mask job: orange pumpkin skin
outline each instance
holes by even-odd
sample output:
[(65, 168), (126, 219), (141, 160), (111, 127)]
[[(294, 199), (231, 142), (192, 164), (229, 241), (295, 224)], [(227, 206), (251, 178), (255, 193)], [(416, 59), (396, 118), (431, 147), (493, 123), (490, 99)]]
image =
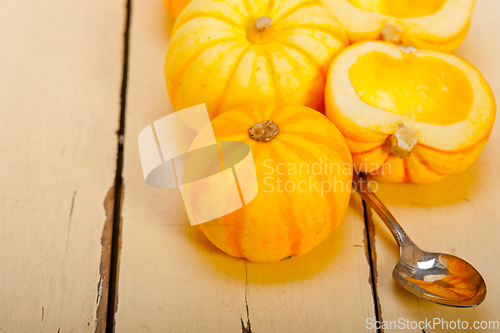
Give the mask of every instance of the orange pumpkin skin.
[[(352, 162), (350, 153), (342, 134), (324, 115), (304, 106), (272, 104), (263, 105), (252, 104), (227, 112), (213, 120), (212, 124), (217, 141), (238, 141), (248, 143), (251, 147), (256, 169), (259, 191), (256, 197), (244, 207), (230, 214), (198, 226), (208, 239), (220, 249), (232, 256), (243, 257), (256, 262), (274, 262), (303, 254), (311, 250), (323, 241), (343, 220), (351, 194)], [(249, 129), (256, 124), (270, 120), (280, 128), (277, 136), (268, 142), (258, 142), (249, 138)], [(318, 170), (320, 164), (328, 164), (322, 171)], [(331, 184), (332, 189), (327, 193), (327, 183)], [(310, 188), (316, 182), (316, 190)], [(297, 167), (296, 172), (292, 172), (293, 166)], [(322, 184), (325, 191), (321, 193)]]
[(174, 19), (178, 17), (186, 6), (192, 1), (190, 0), (163, 0), (164, 4), (165, 7), (168, 12)]
[[(324, 111), (324, 92), (327, 70), (334, 56), (349, 43), (333, 15), (319, 1), (301, 0), (276, 1), (272, 0), (228, 0), (224, 1), (202, 0), (193, 0), (176, 21), (166, 58), (165, 71), (168, 93), (174, 110), (178, 111), (194, 105), (205, 103), (211, 119), (224, 112), (250, 103), (268, 103), (281, 102), (308, 106), (319, 111)], [(266, 22), (262, 19), (273, 21)]]

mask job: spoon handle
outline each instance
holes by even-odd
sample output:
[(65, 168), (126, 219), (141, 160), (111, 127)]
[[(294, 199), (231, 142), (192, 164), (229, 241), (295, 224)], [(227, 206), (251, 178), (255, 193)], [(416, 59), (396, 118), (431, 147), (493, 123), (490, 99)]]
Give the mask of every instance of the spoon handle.
[(408, 236), (396, 219), (383, 203), (380, 200), (369, 187), (365, 179), (363, 179), (355, 170), (353, 173), (353, 185), (358, 193), (376, 212), (381, 218), (388, 228), (389, 228), (399, 247), (402, 248), (405, 243), (413, 243)]

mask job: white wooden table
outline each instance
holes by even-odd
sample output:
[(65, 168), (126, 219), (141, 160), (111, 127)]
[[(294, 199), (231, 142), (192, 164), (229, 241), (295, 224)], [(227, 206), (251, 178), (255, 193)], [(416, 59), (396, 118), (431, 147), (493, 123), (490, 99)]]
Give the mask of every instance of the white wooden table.
[[(171, 25), (160, 0), (131, 0), (129, 35), (124, 35), (127, 28), (127, 0), (45, 1), (5, 0), (0, 9), (0, 332), (106, 332), (113, 332), (311, 332), (378, 332), (367, 326), (367, 320), (397, 321), (401, 318), (411, 321), (439, 318), (449, 321), (500, 321), (500, 202), (499, 198), (500, 132), (495, 127), (490, 142), (480, 158), (468, 171), (429, 186), (380, 184), (378, 192), (418, 245), (425, 249), (453, 253), (471, 262), (485, 276), (489, 294), (482, 306), (471, 309), (448, 308), (417, 299), (395, 284), (391, 276), (398, 254), (395, 242), (378, 218), (366, 215), (360, 198), (354, 194), (345, 221), (326, 241), (308, 255), (274, 264), (259, 264), (227, 256), (212, 245), (197, 228), (190, 227), (179, 190), (152, 189), (144, 183), (136, 142), (140, 131), (154, 121), (172, 112), (164, 81), (163, 66), (169, 39), (167, 26)], [(499, 0), (478, 0), (469, 36), (456, 52), (474, 64), (486, 77), (498, 99), (500, 95), (500, 4)], [(119, 142), (119, 133), (124, 132), (123, 147)], [(453, 330), (423, 330), (428, 333)], [(403, 332), (395, 328), (384, 332)], [(403, 330), (418, 333), (422, 329)]]

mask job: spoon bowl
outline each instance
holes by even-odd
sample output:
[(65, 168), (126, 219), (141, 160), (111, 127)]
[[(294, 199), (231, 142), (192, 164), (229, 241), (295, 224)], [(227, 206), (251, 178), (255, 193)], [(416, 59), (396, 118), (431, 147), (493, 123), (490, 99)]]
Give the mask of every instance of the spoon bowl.
[(419, 297), (438, 304), (457, 307), (473, 307), (482, 303), (486, 296), (487, 291), (485, 282), (481, 275), (474, 267), (464, 260), (453, 255), (439, 253), (425, 252), (414, 244), (391, 213), (371, 190), (364, 179), (355, 172), (353, 178), (353, 185), (362, 198), (375, 210), (390, 230), (397, 242), (400, 250), (400, 258), (393, 272), (393, 278), (406, 290)]
[(473, 307), (482, 303), (486, 296), (486, 285), (480, 274), (474, 267), (464, 260), (452, 255), (436, 253), (426, 252), (420, 250), (420, 253), (413, 253), (418, 256), (411, 258), (403, 258), (399, 260), (393, 272), (393, 277), (403, 288), (417, 296), (438, 304), (457, 307)]

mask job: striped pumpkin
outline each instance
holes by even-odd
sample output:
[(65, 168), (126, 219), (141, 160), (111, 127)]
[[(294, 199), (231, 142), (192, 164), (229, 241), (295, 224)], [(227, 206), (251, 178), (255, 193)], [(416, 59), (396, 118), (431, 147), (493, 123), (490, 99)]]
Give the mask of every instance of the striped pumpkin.
[[(352, 176), (352, 160), (346, 142), (338, 129), (321, 113), (303, 106), (272, 104), (262, 105), (252, 104), (227, 112), (211, 121), (217, 141), (241, 141), (249, 144), (254, 158), (257, 175), (259, 191), (255, 199), (242, 208), (224, 217), (199, 225), (199, 229), (207, 236), (210, 241), (223, 251), (235, 257), (243, 257), (256, 262), (274, 262), (303, 254), (311, 250), (326, 239), (329, 234), (338, 226), (343, 219), (349, 202)], [(257, 135), (254, 125), (270, 121), (277, 126), (279, 133), (267, 142)]]
[(223, 1), (203, 0), (194, 0), (189, 4), (176, 21), (166, 58), (165, 73), (169, 96), (174, 110), (178, 111), (194, 105), (205, 103), (211, 119), (224, 112), (251, 103), (273, 103), (278, 102), (304, 105), (320, 111), (324, 111), (324, 92), (327, 70), (334, 56), (348, 44), (347, 38), (333, 15), (318, 0), (288, 0), (284, 1), (262, 0), (227, 0)]

